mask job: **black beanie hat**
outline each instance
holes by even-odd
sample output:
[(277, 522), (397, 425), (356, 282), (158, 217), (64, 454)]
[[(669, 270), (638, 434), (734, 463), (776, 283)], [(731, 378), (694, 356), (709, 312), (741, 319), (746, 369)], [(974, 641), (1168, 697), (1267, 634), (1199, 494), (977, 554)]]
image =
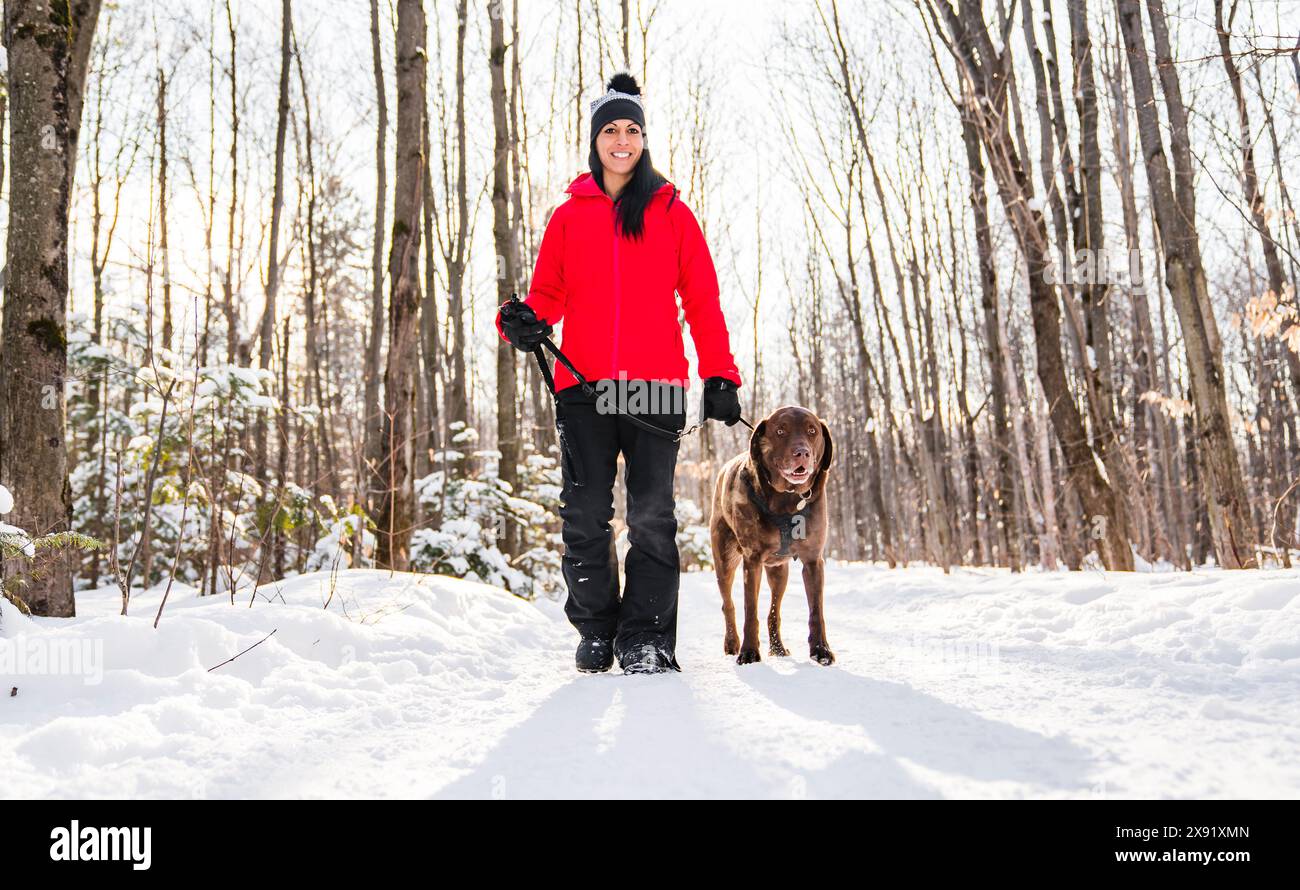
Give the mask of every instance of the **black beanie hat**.
[(644, 129), (645, 125), (645, 117), (639, 87), (635, 79), (628, 73), (617, 73), (608, 81), (606, 93), (591, 103), (591, 140), (594, 144), (597, 135), (605, 125), (614, 120), (631, 119)]

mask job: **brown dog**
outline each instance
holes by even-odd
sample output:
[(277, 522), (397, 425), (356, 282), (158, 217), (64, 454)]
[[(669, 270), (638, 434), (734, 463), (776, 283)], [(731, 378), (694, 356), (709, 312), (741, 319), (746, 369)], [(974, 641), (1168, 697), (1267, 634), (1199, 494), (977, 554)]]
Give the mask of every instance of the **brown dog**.
[[(827, 532), (826, 488), (833, 451), (830, 431), (814, 413), (800, 406), (780, 407), (758, 425), (751, 435), (749, 452), (732, 458), (721, 470), (715, 486), (710, 530), (713, 555), (725, 622), (724, 651), (743, 665), (759, 661), (758, 599), (762, 571), (766, 572), (772, 601), (768, 617), (769, 655), (788, 656), (780, 636), (780, 607), (787, 583), (790, 557), (800, 559), (809, 608), (809, 642), (811, 658), (824, 665), (833, 664), (834, 656), (827, 642), (823, 609), (824, 549)], [(744, 613), (743, 638), (738, 638), (731, 589), (737, 565), (743, 561)]]

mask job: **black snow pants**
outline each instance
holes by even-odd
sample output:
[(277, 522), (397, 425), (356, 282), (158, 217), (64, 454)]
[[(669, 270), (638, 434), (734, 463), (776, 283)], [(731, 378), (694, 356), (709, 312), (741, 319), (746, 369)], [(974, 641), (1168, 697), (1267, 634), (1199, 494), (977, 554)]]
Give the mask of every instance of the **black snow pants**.
[[(620, 660), (648, 644), (657, 648), (674, 667), (679, 583), (679, 557), (676, 541), (677, 523), (674, 511), (674, 477), (679, 443), (643, 429), (597, 403), (604, 391), (598, 381), (596, 397), (585, 395), (577, 385), (557, 394), (556, 419), (562, 453), (563, 572), (568, 590), (565, 613), (582, 636), (613, 640), (614, 654)], [(620, 599), (618, 566), (610, 522), (614, 515), (613, 489), (620, 451), (624, 456), (629, 550), (625, 560), (625, 588)], [(677, 408), (681, 411), (636, 411), (639, 418), (662, 428), (678, 432), (685, 426), (685, 393), (681, 387), (651, 382), (655, 394), (652, 409)]]

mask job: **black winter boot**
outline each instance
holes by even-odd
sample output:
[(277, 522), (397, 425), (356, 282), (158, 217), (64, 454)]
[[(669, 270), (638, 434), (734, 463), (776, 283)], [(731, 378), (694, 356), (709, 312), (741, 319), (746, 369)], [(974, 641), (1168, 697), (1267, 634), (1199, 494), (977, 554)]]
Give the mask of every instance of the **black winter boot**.
[(576, 667), (578, 671), (586, 673), (598, 673), (607, 671), (613, 664), (613, 650), (612, 641), (596, 638), (589, 638), (583, 637), (577, 648), (575, 657)]
[(625, 674), (654, 674), (681, 670), (677, 664), (675, 658), (653, 644), (643, 644), (632, 647), (621, 656), (620, 664)]

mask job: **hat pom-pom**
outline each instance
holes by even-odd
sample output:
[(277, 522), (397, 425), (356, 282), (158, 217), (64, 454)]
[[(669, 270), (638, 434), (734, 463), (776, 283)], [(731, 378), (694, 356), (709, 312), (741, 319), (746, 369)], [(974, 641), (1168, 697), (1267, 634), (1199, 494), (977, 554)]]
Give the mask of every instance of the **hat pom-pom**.
[(626, 94), (639, 96), (641, 93), (640, 88), (635, 79), (631, 74), (625, 72), (621, 72), (612, 76), (608, 82), (607, 89)]

